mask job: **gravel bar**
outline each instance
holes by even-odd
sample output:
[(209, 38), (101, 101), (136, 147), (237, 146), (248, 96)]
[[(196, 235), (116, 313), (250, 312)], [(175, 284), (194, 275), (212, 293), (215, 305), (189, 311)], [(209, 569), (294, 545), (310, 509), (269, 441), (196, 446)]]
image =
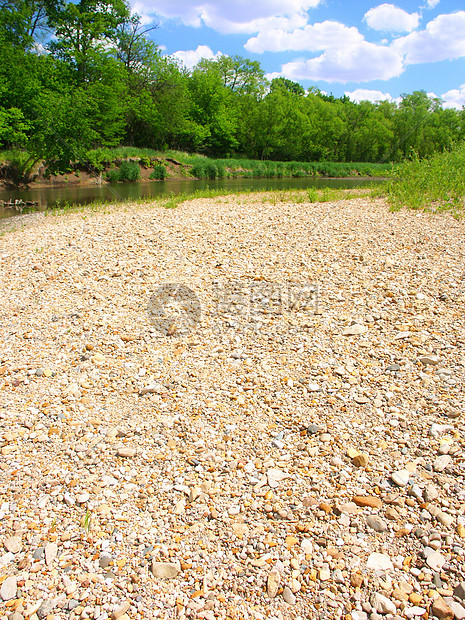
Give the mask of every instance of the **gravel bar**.
[(0, 620), (177, 618), (246, 620), (465, 618), (464, 354), (465, 334), (465, 223), (448, 216), (405, 211), (391, 213), (382, 198), (310, 203), (299, 193), (291, 203), (281, 194), (252, 194), (189, 201), (174, 209), (136, 205), (20, 219), (0, 237), (0, 268), (2, 276), (0, 374)]

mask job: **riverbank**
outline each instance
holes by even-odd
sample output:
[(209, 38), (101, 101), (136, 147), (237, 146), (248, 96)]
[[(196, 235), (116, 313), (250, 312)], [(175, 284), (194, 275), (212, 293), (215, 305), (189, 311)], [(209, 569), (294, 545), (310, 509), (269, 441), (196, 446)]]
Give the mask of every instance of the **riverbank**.
[(279, 195), (254, 194), (191, 200), (173, 209), (130, 204), (36, 217), (3, 234), (0, 254), (2, 281), (0, 379), (0, 539), (5, 547), (0, 564), (0, 618), (15, 610), (22, 616), (91, 617), (236, 619), (243, 618), (360, 618), (374, 612), (405, 618), (464, 606), (464, 420), (463, 416), (465, 300), (463, 278), (465, 223), (449, 216), (403, 211), (391, 214), (385, 201), (366, 198), (318, 203), (279, 200)]
[(361, 177), (378, 177), (388, 173), (392, 165), (360, 162), (341, 163), (335, 162), (300, 162), (290, 161), (284, 162), (251, 160), (239, 158), (219, 159), (208, 158), (202, 155), (176, 151), (161, 152), (148, 149), (121, 147), (112, 149), (96, 149), (88, 152), (86, 157), (79, 163), (71, 164), (67, 173), (50, 175), (44, 162), (35, 164), (30, 170), (25, 163), (27, 157), (23, 154), (5, 152), (0, 154), (0, 186), (6, 188), (17, 182), (25, 186), (40, 188), (68, 185), (85, 186), (108, 182), (140, 181), (172, 179), (270, 178), (281, 178), (324, 177), (328, 178)]

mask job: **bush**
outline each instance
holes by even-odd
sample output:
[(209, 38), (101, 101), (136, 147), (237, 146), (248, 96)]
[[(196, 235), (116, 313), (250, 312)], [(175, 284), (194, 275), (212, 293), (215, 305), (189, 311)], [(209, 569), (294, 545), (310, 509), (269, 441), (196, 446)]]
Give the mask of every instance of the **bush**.
[(140, 168), (139, 164), (133, 161), (123, 161), (120, 167), (119, 172), (119, 176), (120, 176), (119, 180), (123, 182), (132, 182), (137, 181), (140, 177)]
[(120, 178), (120, 174), (119, 169), (115, 168), (112, 168), (106, 173), (105, 178), (109, 183), (115, 183), (119, 182)]
[(156, 164), (149, 178), (152, 180), (163, 180), (165, 179), (167, 174), (166, 167), (162, 164)]

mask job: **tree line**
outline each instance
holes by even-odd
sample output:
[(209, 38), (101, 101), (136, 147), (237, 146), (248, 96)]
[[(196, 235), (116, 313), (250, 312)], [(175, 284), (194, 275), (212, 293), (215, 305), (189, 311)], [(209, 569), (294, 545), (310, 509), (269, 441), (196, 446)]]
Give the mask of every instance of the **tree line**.
[(365, 162), (400, 161), (415, 151), (421, 158), (448, 149), (465, 137), (465, 112), (443, 108), (439, 99), (430, 98), (423, 90), (403, 95), (400, 102), (353, 102), (347, 97), (336, 98), (313, 87), (306, 91), (300, 84), (284, 78), (268, 81), (259, 63), (239, 56), (202, 60), (190, 71), (172, 57), (164, 56), (152, 40), (154, 27), (145, 27), (139, 16), (132, 14), (125, 0), (82, 0), (75, 2), (48, 0), (0, 0), (0, 150), (24, 148), (35, 161), (46, 160), (50, 171), (65, 170), (70, 161), (85, 161), (88, 149), (126, 145), (164, 150), (168, 148), (202, 153), (214, 157), (242, 156), (254, 159), (310, 161)]

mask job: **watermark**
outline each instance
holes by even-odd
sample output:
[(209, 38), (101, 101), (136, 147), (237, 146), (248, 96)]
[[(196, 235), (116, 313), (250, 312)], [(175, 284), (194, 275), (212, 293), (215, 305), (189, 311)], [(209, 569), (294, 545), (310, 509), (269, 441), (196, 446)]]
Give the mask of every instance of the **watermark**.
[(284, 283), (269, 281), (228, 280), (215, 282), (209, 290), (196, 291), (195, 287), (180, 283), (168, 283), (159, 285), (150, 297), (147, 307), (149, 317), (157, 332), (165, 336), (187, 335), (202, 327), (202, 319), (214, 331), (223, 331), (228, 329), (255, 330), (271, 323), (286, 326), (289, 316), (312, 316), (319, 313), (320, 295), (318, 284), (308, 282), (298, 283)]

